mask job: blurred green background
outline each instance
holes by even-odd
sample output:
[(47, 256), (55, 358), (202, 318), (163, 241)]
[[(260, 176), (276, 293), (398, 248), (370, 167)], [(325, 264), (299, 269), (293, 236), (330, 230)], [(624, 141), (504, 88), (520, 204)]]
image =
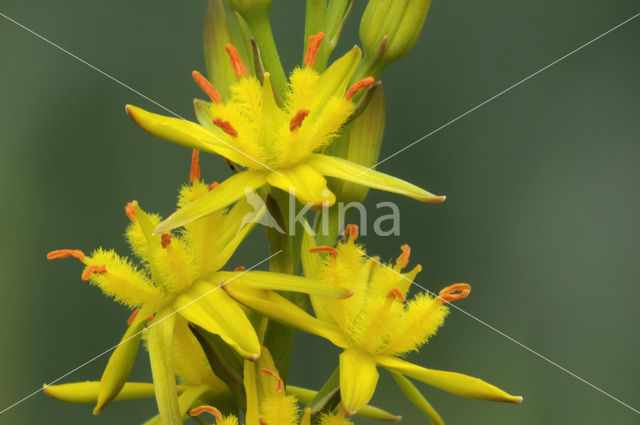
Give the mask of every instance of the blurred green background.
[[(640, 408), (640, 354), (638, 301), (640, 297), (640, 198), (637, 187), (640, 180), (640, 19), (632, 22), (380, 166), (382, 170), (448, 196), (444, 205), (425, 205), (397, 196), (374, 191), (366, 202), (375, 211), (375, 203), (390, 199), (401, 207), (401, 237), (365, 238), (371, 253), (394, 258), (403, 242), (412, 245), (414, 261), (425, 266), (417, 282), (433, 291), (458, 280), (472, 283), (473, 295), (458, 306), (636, 408)], [(162, 113), (158, 108), (0, 16), (0, 121), (1, 137), (0, 174), (2, 236), (0, 262), (0, 411), (118, 342), (128, 313), (79, 280), (80, 266), (73, 261), (47, 262), (43, 256), (50, 249), (112, 247), (126, 253), (122, 232), (128, 222), (122, 207), (133, 198), (148, 209), (167, 215), (173, 211), (177, 187), (187, 179), (190, 151), (141, 133), (126, 117), (123, 106), (128, 102)], [(640, 11), (636, 0), (529, 1), (517, 0), (472, 1), (436, 0), (415, 50), (383, 73), (388, 98), (388, 121), (382, 157), (392, 153)], [(202, 95), (189, 76), (193, 69), (205, 70), (200, 39), (205, 0), (30, 1), (2, 0), (1, 11), (181, 115), (193, 118), (191, 99)], [(413, 360), (430, 367), (469, 373), (526, 397), (522, 407), (462, 399), (426, 386), (419, 386), (449, 424), (638, 424), (639, 415), (467, 316), (454, 310), (437, 336)], [(2, 424), (137, 424), (152, 415), (154, 401), (116, 403), (94, 418), (90, 407), (59, 404), (40, 393), (0, 415)], [(290, 381), (317, 388), (335, 367), (337, 351), (322, 340), (298, 334)], [(302, 53), (304, 1), (276, 0), (273, 12), (274, 31), (287, 69), (299, 62)], [(374, 402), (405, 417), (405, 423), (426, 423), (420, 412), (407, 401), (384, 372)], [(231, 263), (250, 266), (269, 255), (263, 236), (258, 232)], [(203, 175), (209, 180), (226, 178), (228, 172), (221, 159), (203, 154)], [(99, 378), (107, 358), (103, 357), (65, 378), (63, 382)], [(357, 42), (358, 15), (366, 2), (358, 0), (338, 53)], [(141, 354), (133, 377), (143, 380), (148, 376), (147, 356)]]

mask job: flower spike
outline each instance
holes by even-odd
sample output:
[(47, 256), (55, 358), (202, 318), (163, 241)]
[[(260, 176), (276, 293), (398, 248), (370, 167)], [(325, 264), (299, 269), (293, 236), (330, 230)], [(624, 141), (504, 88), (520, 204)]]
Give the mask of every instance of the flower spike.
[(240, 79), (244, 77), (248, 77), (248, 71), (245, 65), (242, 60), (238, 51), (232, 44), (226, 44), (225, 49), (229, 56), (231, 65), (235, 72), (238, 78)]
[(471, 290), (471, 286), (467, 284), (463, 283), (457, 283), (446, 287), (441, 290), (437, 298), (446, 303), (447, 303), (465, 298), (469, 295)]

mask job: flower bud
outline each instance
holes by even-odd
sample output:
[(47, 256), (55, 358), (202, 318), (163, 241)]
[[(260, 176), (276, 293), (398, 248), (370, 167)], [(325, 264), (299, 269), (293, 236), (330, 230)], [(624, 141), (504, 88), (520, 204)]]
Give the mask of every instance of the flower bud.
[[(384, 90), (381, 84), (375, 88), (368, 104), (362, 113), (358, 116), (346, 127), (340, 140), (334, 141), (330, 147), (330, 153), (366, 167), (370, 167), (377, 163), (379, 155), (384, 132), (386, 111)], [(329, 186), (340, 202), (363, 202), (368, 192), (368, 187), (342, 180), (333, 180)]]
[[(363, 15), (360, 26), (360, 37), (365, 55), (370, 61), (379, 60), (383, 67), (399, 59), (408, 54), (415, 44), (421, 31), (431, 4), (431, 0), (370, 0)], [(386, 44), (381, 47), (386, 36)]]
[(205, 61), (209, 79), (220, 93), (225, 100), (230, 94), (230, 86), (237, 82), (237, 77), (232, 67), (229, 66), (229, 56), (225, 49), (226, 45), (231, 44), (237, 49), (243, 61), (250, 68), (249, 73), (253, 75), (253, 62), (249, 31), (243, 19), (229, 6), (225, 0), (210, 0), (206, 14), (204, 28), (204, 43)]
[(263, 12), (267, 10), (271, 7), (273, 0), (227, 0), (230, 5), (239, 13), (245, 16), (258, 12)]

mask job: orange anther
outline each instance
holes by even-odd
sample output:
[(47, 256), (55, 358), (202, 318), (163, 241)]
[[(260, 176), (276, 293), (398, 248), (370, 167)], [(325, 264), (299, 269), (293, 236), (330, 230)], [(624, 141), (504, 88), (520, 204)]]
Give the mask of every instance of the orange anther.
[(319, 49), (322, 41), (325, 35), (322, 31), (316, 34), (309, 36), (308, 40), (307, 49), (304, 56), (304, 64), (310, 67), (314, 67)]
[(200, 179), (199, 153), (199, 149), (193, 149), (192, 151), (190, 171), (190, 182), (193, 183), (195, 179), (196, 180)]
[(225, 121), (219, 118), (215, 118), (212, 122), (226, 133), (233, 137), (237, 137), (238, 133), (234, 127), (227, 121)]
[(214, 181), (210, 186), (209, 184), (208, 190), (210, 191), (214, 189), (219, 186), (219, 183), (216, 181)]
[(396, 260), (396, 264), (400, 266), (402, 269), (408, 266), (411, 251), (409, 245), (406, 245), (406, 244), (401, 246), (402, 253)]
[(134, 310), (127, 320), (127, 325), (131, 325), (140, 311), (140, 309), (135, 309), (137, 310)]
[(355, 224), (347, 224), (342, 234), (343, 237), (346, 237), (348, 234), (350, 240), (354, 240), (358, 238), (359, 234), (359, 227)]
[(207, 95), (213, 102), (217, 104), (221, 103), (221, 97), (219, 93), (208, 79), (205, 78), (202, 74), (197, 71), (193, 71), (192, 76), (196, 83)]
[(79, 250), (64, 249), (60, 250), (55, 250), (47, 253), (46, 258), (49, 260), (66, 258), (70, 257), (74, 257), (82, 261), (85, 257), (84, 253)]
[(397, 299), (401, 301), (402, 302), (406, 302), (406, 298), (402, 292), (398, 289), (394, 288), (387, 293), (387, 299)]
[(318, 246), (313, 248), (312, 248), (308, 251), (311, 253), (329, 253), (334, 257), (332, 258), (336, 258), (338, 257), (338, 253), (336, 249), (332, 247), (328, 246)]
[(243, 272), (247, 269), (243, 266), (239, 266), (235, 268), (235, 271)]
[(308, 116), (310, 112), (309, 110), (301, 109), (296, 114), (290, 121), (290, 123), (289, 127), (291, 132), (292, 132), (298, 128), (300, 128), (304, 119)]
[(225, 49), (229, 56), (231, 65), (235, 72), (238, 78), (247, 77), (248, 73), (247, 69), (242, 60), (239, 53), (235, 47), (231, 44), (226, 44)]
[(170, 233), (163, 233), (161, 236), (161, 244), (162, 248), (166, 248), (170, 245), (172, 236)]
[(284, 389), (284, 383), (277, 373), (267, 369), (263, 369), (259, 372), (265, 375), (269, 376), (275, 379), (277, 382), (276, 392), (282, 392)]
[(457, 283), (452, 285), (451, 285), (444, 288), (440, 291), (438, 296), (440, 300), (447, 303), (465, 298), (468, 296), (471, 290), (471, 286), (467, 284), (463, 283)]
[(361, 90), (368, 87), (374, 83), (375, 79), (372, 77), (368, 77), (359, 81), (353, 85), (349, 89), (346, 94), (345, 96), (346, 100), (351, 100), (356, 93)]
[(150, 324), (151, 324), (151, 323), (154, 319), (155, 318), (155, 314), (153, 315), (152, 315), (148, 317), (147, 318), (147, 323)]
[(205, 405), (191, 409), (188, 414), (191, 416), (198, 416), (204, 413), (208, 413), (215, 417), (216, 421), (221, 421), (223, 418), (222, 414), (219, 410), (214, 407)]
[(135, 221), (135, 210), (134, 206), (132, 202), (128, 202), (124, 208), (125, 212), (127, 216), (131, 221)]
[(260, 416), (259, 421), (259, 425), (268, 425), (266, 421), (262, 418)]
[(106, 272), (106, 268), (105, 265), (89, 265), (83, 272), (80, 278), (84, 281), (88, 280), (91, 276), (91, 275), (96, 274), (96, 273), (101, 274)]

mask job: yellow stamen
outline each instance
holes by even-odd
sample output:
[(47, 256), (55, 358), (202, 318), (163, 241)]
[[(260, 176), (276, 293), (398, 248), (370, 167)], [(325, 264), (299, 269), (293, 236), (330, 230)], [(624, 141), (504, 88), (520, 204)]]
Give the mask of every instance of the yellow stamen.
[(311, 248), (308, 252), (315, 253), (329, 253), (331, 254), (333, 258), (337, 258), (338, 254), (337, 250), (335, 248), (328, 246), (316, 246), (318, 247)]
[(259, 372), (265, 375), (269, 376), (273, 378), (277, 381), (276, 392), (281, 393), (284, 389), (284, 383), (277, 373), (267, 369), (263, 369)]
[(441, 290), (438, 296), (441, 301), (447, 303), (465, 298), (468, 296), (471, 290), (471, 286), (467, 284), (463, 283), (457, 283), (446, 287)]
[(309, 110), (301, 109), (296, 114), (290, 121), (289, 127), (291, 132), (292, 132), (298, 128), (300, 128), (304, 119), (308, 116), (310, 112)]
[(195, 179), (196, 180), (200, 179), (199, 153), (199, 149), (193, 149), (192, 152), (190, 172), (190, 182), (193, 183)]
[(308, 41), (307, 49), (305, 53), (304, 60), (304, 64), (310, 67), (314, 67), (319, 49), (322, 41), (325, 35), (322, 31), (317, 34), (309, 36)]
[(55, 250), (47, 253), (46, 258), (49, 260), (66, 258), (70, 257), (74, 257), (82, 261), (84, 260), (85, 256), (83, 252), (79, 250), (63, 249), (61, 250)]
[(239, 53), (235, 47), (231, 44), (226, 44), (225, 49), (229, 56), (231, 65), (239, 79), (248, 76), (248, 71), (241, 58)]
[(368, 87), (374, 83), (375, 79), (372, 77), (367, 77), (357, 82), (350, 87), (345, 96), (346, 100), (351, 100), (356, 93), (361, 90)]
[(238, 133), (236, 129), (227, 121), (225, 121), (219, 118), (215, 118), (212, 122), (226, 133), (233, 137), (237, 137)]
[(213, 102), (217, 104), (221, 103), (221, 97), (219, 93), (208, 79), (205, 78), (202, 74), (197, 71), (193, 71), (192, 76), (197, 85), (202, 89)]
[(81, 276), (82, 281), (86, 281), (94, 274), (101, 274), (106, 272), (106, 268), (105, 265), (89, 265), (83, 272)]

